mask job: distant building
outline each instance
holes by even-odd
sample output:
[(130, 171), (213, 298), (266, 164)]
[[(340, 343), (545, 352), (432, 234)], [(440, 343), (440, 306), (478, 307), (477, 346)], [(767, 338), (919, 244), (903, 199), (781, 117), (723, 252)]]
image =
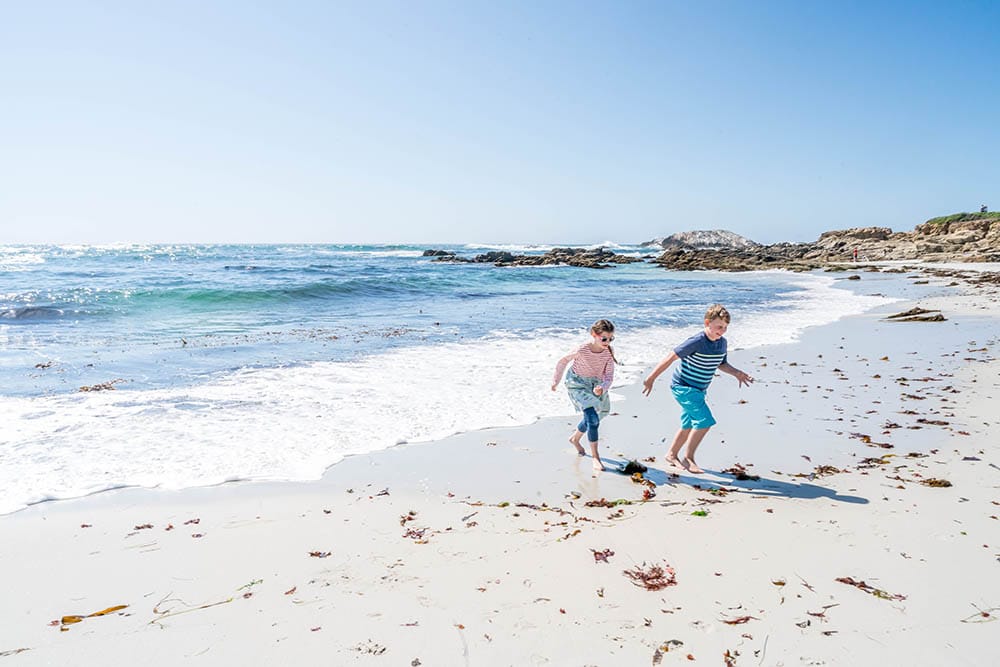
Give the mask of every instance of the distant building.
[(980, 210), (981, 213), (986, 213), (988, 210), (988, 208), (986, 204), (982, 204)]

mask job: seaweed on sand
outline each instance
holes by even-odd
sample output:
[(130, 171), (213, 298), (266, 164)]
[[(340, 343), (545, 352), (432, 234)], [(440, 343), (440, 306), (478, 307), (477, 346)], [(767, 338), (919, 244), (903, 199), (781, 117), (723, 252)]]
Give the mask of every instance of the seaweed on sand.
[(624, 570), (623, 574), (632, 581), (634, 585), (643, 587), (647, 590), (654, 591), (663, 589), (670, 586), (676, 585), (676, 579), (675, 570), (670, 566), (666, 564), (662, 566), (655, 564), (647, 566), (644, 561), (642, 565), (634, 567), (630, 570)]
[(835, 581), (853, 586), (878, 598), (889, 600), (905, 600), (907, 596), (899, 594), (892, 594), (880, 589), (874, 587), (868, 584), (864, 581), (859, 581), (855, 580), (851, 577), (838, 577)]
[(622, 473), (630, 475), (637, 473), (647, 473), (648, 467), (638, 461), (633, 459), (628, 461), (621, 470)]

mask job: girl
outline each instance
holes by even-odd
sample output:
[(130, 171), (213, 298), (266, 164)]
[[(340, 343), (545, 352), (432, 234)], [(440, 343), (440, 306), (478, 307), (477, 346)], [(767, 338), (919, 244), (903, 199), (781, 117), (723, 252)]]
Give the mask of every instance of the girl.
[(602, 319), (597, 321), (590, 327), (591, 341), (558, 361), (551, 388), (555, 392), (568, 362), (574, 361), (566, 376), (565, 384), (571, 400), (576, 408), (583, 412), (583, 418), (569, 439), (581, 457), (587, 454), (579, 442), (586, 432), (590, 444), (594, 470), (599, 471), (606, 470), (598, 454), (598, 428), (600, 419), (610, 412), (610, 400), (608, 393), (614, 378), (614, 367), (617, 362), (611, 344), (615, 327), (609, 320)]

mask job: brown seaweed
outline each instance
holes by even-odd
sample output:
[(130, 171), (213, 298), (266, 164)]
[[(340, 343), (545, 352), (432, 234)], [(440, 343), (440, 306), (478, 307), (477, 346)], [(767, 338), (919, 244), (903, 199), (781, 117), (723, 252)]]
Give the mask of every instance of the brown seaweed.
[(636, 566), (630, 570), (623, 570), (623, 574), (632, 581), (634, 585), (653, 591), (660, 590), (677, 584), (675, 570), (670, 566), (666, 564), (662, 566), (655, 564), (647, 566), (644, 561), (640, 566)]

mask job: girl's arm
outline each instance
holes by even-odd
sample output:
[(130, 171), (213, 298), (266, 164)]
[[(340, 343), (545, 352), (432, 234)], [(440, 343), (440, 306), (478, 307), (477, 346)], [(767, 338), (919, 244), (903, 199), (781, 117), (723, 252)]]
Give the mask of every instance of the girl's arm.
[(558, 385), (562, 378), (568, 363), (576, 357), (577, 351), (575, 351), (560, 359), (557, 363), (551, 387), (552, 391), (556, 391)]
[(615, 363), (613, 359), (610, 359), (607, 364), (602, 378), (602, 382), (600, 386), (602, 389), (602, 393), (609, 391), (614, 379), (614, 375)]
[(643, 394), (648, 396), (651, 392), (655, 381), (673, 362), (679, 359), (678, 355), (673, 351), (659, 363), (644, 381), (643, 386), (644, 384)]
[(748, 386), (754, 382), (754, 378), (748, 374), (732, 366), (727, 362), (723, 362), (718, 368), (718, 370), (734, 377), (738, 380), (740, 388), (745, 384)]

